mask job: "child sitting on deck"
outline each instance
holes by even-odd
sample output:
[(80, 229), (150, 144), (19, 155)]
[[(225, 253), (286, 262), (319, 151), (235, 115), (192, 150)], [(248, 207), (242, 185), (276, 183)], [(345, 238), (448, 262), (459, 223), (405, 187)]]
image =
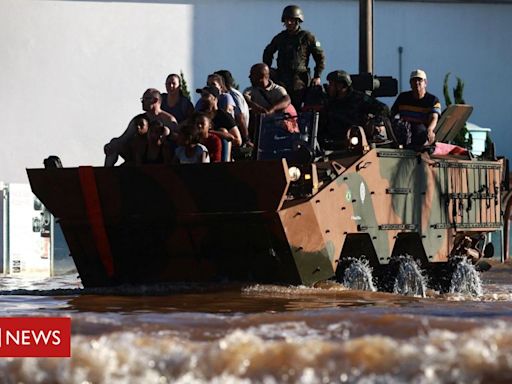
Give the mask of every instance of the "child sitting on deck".
[(121, 153), (121, 155), (125, 161), (122, 165), (127, 165), (140, 164), (141, 162), (140, 158), (145, 153), (147, 144), (147, 139), (149, 128), (149, 119), (145, 113), (138, 115), (134, 117), (134, 124), (136, 128), (135, 133), (132, 138), (128, 140), (128, 151), (125, 153)]
[(200, 127), (196, 124), (195, 119), (190, 123), (182, 125), (178, 140), (179, 145), (175, 151), (174, 161), (181, 164), (204, 163), (209, 163), (210, 161), (208, 150), (204, 145), (199, 143), (202, 135)]
[[(167, 139), (170, 133), (169, 128), (165, 127), (161, 122), (156, 120), (149, 123), (149, 127), (145, 134), (141, 135), (137, 140), (137, 146), (135, 154), (135, 165), (146, 164), (170, 164), (172, 160), (172, 152)], [(140, 135), (142, 131), (138, 129), (138, 134)], [(141, 138), (145, 139), (143, 143)]]
[(218, 134), (213, 130), (213, 125), (211, 120), (208, 116), (203, 113), (199, 113), (195, 112), (187, 123), (191, 124), (196, 125), (200, 132), (200, 144), (204, 145), (207, 148), (210, 159), (210, 162), (218, 162), (222, 161), (221, 154), (222, 156), (222, 141)]

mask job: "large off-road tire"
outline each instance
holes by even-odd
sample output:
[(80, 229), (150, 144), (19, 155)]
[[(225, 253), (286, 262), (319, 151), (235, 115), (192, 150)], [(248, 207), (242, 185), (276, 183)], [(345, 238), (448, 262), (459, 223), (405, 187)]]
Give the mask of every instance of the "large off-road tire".
[(465, 258), (458, 258), (458, 259), (452, 274), (450, 288), (450, 293), (456, 293), (478, 297), (482, 295), (482, 288), (479, 274), (474, 265)]
[(420, 267), (412, 257), (408, 256), (399, 256), (396, 262), (397, 263), (396, 274), (393, 286), (393, 292), (399, 294), (410, 296), (415, 296), (426, 297), (426, 280)]
[(372, 271), (369, 264), (366, 260), (354, 259), (347, 263), (347, 267), (343, 271), (342, 278), (340, 282), (346, 287), (350, 289), (356, 290), (377, 291), (373, 282)]

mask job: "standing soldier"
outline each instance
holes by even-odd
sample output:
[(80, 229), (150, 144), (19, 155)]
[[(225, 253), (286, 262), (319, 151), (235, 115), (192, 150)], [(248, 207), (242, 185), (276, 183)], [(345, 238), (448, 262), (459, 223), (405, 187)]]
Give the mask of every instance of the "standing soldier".
[(317, 41), (314, 35), (308, 31), (300, 29), (300, 25), (304, 20), (304, 15), (300, 7), (295, 5), (289, 5), (284, 8), (281, 19), (286, 29), (275, 36), (263, 52), (263, 62), (271, 67), (273, 59), (274, 53), (278, 51), (277, 64), (277, 72), (275, 75), (275, 80), (283, 85), (287, 90), (291, 97), (292, 103), (298, 111), (300, 110), (304, 94), (310, 82), (310, 75), (308, 66), (309, 62), (309, 56), (312, 55), (316, 64), (311, 85), (319, 86), (321, 83), (320, 76), (325, 67), (325, 57), (319, 41)]

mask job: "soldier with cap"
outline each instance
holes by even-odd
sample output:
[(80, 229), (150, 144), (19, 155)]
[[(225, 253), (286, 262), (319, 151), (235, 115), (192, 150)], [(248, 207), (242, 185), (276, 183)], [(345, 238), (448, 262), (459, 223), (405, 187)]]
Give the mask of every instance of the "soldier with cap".
[[(332, 141), (339, 144), (344, 143), (347, 139), (347, 132), (353, 126), (360, 126), (365, 127), (372, 117), (382, 120), (387, 120), (389, 115), (389, 110), (386, 105), (365, 93), (357, 90), (352, 87), (352, 81), (350, 75), (345, 71), (339, 69), (328, 74), (327, 79), (328, 83), (325, 86), (328, 96), (326, 110), (322, 118), (319, 133), (320, 140), (326, 142)], [(371, 140), (372, 136), (367, 138)]]
[(435, 140), (435, 134), (434, 130), (441, 112), (441, 105), (439, 100), (435, 95), (431, 94), (426, 91), (427, 83), (427, 76), (424, 70), (418, 69), (411, 72), (410, 81), (411, 91), (401, 92), (395, 101), (391, 109), (391, 117), (399, 116), (399, 121), (406, 123), (411, 137), (402, 144), (413, 147), (421, 147), (426, 144), (434, 144)]
[(285, 30), (276, 35), (263, 51), (263, 62), (271, 68), (275, 52), (278, 52), (277, 61), (277, 72), (274, 80), (283, 85), (287, 90), (291, 97), (292, 103), (298, 111), (301, 107), (302, 99), (307, 88), (310, 84), (310, 75), (308, 66), (310, 54), (314, 59), (316, 64), (311, 85), (321, 85), (320, 76), (325, 67), (325, 59), (324, 54), (319, 42), (311, 32), (301, 29), (300, 25), (304, 20), (304, 14), (300, 7), (296, 5), (289, 5), (284, 8), (281, 19), (284, 24)]

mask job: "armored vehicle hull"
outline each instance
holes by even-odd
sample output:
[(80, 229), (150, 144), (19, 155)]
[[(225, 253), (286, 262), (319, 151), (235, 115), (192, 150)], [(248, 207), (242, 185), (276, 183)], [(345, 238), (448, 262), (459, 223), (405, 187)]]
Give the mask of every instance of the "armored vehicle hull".
[(389, 289), (394, 259), (407, 253), (429, 274), (433, 285), (455, 256), (466, 256), (476, 262), (484, 254), (485, 234), (502, 228), (501, 188), (505, 169), (504, 162), (463, 159), (453, 156), (435, 156), (404, 149), (374, 148), (359, 154), (347, 153), (338, 158), (292, 165), (284, 159), (279, 160), (171, 166), (151, 165), (137, 167), (28, 169), (28, 174), (33, 191), (59, 221), (84, 286), (89, 287), (121, 284), (190, 281), (244, 281), (268, 283), (313, 285), (318, 282), (341, 276), (352, 260), (364, 258), (371, 265), (380, 288)]

